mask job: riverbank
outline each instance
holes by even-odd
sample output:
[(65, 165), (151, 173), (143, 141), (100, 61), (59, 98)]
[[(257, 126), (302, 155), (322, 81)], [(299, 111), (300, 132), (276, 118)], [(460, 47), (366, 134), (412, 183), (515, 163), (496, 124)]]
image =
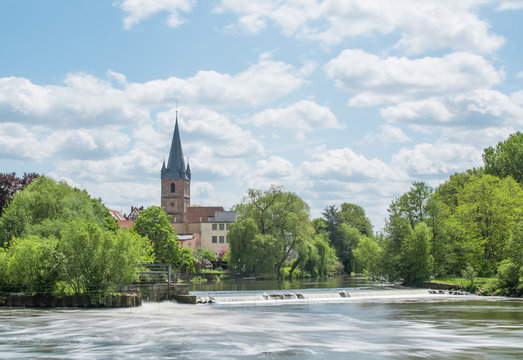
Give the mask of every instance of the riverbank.
[(523, 296), (523, 288), (520, 286), (516, 288), (499, 288), (497, 282), (496, 278), (485, 278), (473, 283), (460, 278), (453, 279), (447, 279), (443, 281), (434, 280), (423, 283), (418, 287), (438, 290), (457, 291), (464, 291), (481, 296), (498, 296), (522, 298)]

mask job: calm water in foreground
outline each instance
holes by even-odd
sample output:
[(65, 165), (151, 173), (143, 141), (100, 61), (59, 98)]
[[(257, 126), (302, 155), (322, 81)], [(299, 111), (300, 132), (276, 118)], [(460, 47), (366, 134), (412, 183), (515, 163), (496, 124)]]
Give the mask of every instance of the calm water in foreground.
[[(130, 309), (88, 310), (70, 310), (0, 309), (0, 358), (123, 358), (234, 359), (360, 359), (393, 358), (514, 359), (523, 359), (523, 300), (466, 296), (432, 295), (422, 291), (400, 290), (362, 281), (348, 280), (350, 287), (337, 284), (319, 291), (301, 290), (282, 285), (282, 290), (272, 292), (262, 289), (247, 292), (247, 288), (268, 287), (268, 284), (245, 285), (240, 293), (228, 291), (222, 283), (219, 293), (210, 293), (211, 283), (197, 295), (206, 296), (211, 295), (224, 300), (219, 304), (185, 305), (172, 302), (146, 303), (141, 307)], [(274, 293), (289, 294), (306, 294), (305, 299), (266, 301), (246, 301)], [(341, 289), (353, 295), (348, 298), (334, 297)], [(304, 282), (298, 289), (307, 288)]]

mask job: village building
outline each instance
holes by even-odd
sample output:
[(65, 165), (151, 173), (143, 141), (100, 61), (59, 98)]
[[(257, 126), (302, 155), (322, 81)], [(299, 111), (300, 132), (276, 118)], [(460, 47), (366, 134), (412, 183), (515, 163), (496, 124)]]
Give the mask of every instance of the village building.
[[(161, 205), (171, 219), (171, 223), (176, 233), (180, 247), (187, 247), (193, 250), (200, 247), (209, 249), (217, 253), (224, 247), (228, 246), (227, 232), (229, 224), (236, 221), (237, 216), (235, 211), (227, 211), (221, 206), (190, 206), (190, 197), (191, 171), (189, 163), (185, 164), (179, 130), (177, 115), (167, 165), (164, 160), (161, 171)], [(109, 210), (112, 216), (118, 220), (119, 226), (129, 228), (138, 217), (143, 208), (131, 207), (131, 212), (126, 218), (117, 210)]]
[(228, 225), (236, 220), (236, 211), (225, 211), (222, 206), (190, 206), (190, 198), (191, 171), (189, 163), (185, 164), (179, 130), (178, 120), (176, 116), (175, 126), (167, 164), (163, 163), (161, 171), (161, 205), (169, 216), (179, 240), (180, 246), (195, 249), (200, 247), (210, 249), (216, 252), (228, 245), (227, 232)]
[[(230, 223), (236, 222), (237, 215), (235, 211), (227, 211), (221, 206), (190, 206), (190, 200), (191, 170), (188, 162), (186, 166), (181, 143), (177, 115), (167, 165), (164, 160), (161, 171), (161, 205), (171, 219), (171, 223), (177, 235), (180, 247), (187, 247), (193, 250), (200, 247), (209, 249), (217, 253), (224, 247), (228, 247), (227, 231)], [(138, 217), (143, 208), (131, 207), (131, 212), (126, 218), (118, 211), (110, 210), (111, 215), (118, 220), (119, 226), (129, 228)]]

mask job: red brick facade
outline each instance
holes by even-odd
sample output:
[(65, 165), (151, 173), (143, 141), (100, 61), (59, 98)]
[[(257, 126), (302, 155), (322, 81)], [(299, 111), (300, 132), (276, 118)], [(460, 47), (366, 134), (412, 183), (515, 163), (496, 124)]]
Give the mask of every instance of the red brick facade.
[(169, 216), (171, 216), (171, 221), (175, 223), (181, 223), (187, 220), (187, 209), (190, 205), (190, 180), (181, 178), (173, 179), (163, 178), (161, 181), (161, 205)]

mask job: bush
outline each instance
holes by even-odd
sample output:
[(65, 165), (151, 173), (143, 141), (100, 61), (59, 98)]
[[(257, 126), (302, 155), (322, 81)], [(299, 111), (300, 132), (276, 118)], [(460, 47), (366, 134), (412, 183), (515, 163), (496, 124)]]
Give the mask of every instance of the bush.
[(503, 260), (498, 268), (498, 283), (500, 288), (514, 288), (518, 287), (519, 283), (520, 274), (520, 270), (517, 265), (516, 265), (510, 260)]

